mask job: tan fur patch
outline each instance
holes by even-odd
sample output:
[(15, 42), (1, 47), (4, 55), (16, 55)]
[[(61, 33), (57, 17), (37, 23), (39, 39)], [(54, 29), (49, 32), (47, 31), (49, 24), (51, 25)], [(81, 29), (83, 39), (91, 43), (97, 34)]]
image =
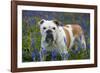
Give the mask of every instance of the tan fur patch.
[(68, 31), (64, 26), (63, 28), (66, 34), (66, 36), (67, 44), (66, 42), (67, 48), (69, 48), (70, 44), (70, 39), (71, 41), (70, 35)]
[(80, 25), (76, 24), (72, 24), (74, 25), (71, 25), (73, 34), (75, 38), (76, 37), (77, 39), (78, 36), (82, 34), (82, 27), (81, 29)]
[[(81, 26), (77, 24), (71, 24), (72, 32), (74, 37), (77, 38), (83, 33)], [(64, 30), (66, 34), (67, 40), (67, 46), (69, 47), (71, 42), (71, 38), (69, 33), (67, 29), (65, 28), (70, 28), (70, 27), (66, 25), (65, 27), (64, 25)]]

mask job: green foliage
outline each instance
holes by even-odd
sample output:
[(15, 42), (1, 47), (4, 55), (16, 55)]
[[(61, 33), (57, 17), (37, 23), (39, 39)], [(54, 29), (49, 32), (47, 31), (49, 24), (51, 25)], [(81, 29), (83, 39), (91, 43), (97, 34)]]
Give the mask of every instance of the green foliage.
[(75, 53), (74, 53), (71, 51), (69, 51), (70, 57), (67, 59), (72, 60), (79, 60), (84, 59), (88, 59), (89, 54), (88, 53), (87, 51), (80, 50), (79, 52)]

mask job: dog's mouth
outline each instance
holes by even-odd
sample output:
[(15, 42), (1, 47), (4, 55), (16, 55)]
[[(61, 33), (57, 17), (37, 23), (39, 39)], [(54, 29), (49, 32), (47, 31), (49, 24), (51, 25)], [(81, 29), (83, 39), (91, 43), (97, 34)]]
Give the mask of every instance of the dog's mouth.
[(47, 34), (45, 41), (48, 43), (52, 43), (54, 41), (53, 34)]

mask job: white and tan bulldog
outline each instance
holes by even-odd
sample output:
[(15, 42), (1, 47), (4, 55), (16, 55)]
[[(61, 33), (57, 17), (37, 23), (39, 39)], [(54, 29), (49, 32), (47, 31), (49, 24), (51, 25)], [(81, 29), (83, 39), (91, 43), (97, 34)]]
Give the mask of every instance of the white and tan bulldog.
[(78, 43), (77, 45), (84, 49), (85, 51), (86, 47), (86, 44), (84, 36), (83, 31), (80, 25), (76, 24), (67, 24), (64, 26), (60, 26), (60, 23), (58, 21), (54, 20), (46, 20), (42, 19), (39, 23), (40, 27), (40, 31), (42, 36), (41, 41), (41, 48), (44, 49), (44, 48), (48, 51), (52, 51), (56, 49), (58, 53), (59, 52), (61, 55), (62, 59), (67, 60), (65, 59), (69, 59), (66, 57), (66, 54), (68, 54), (68, 50), (71, 50), (74, 45), (76, 45), (77, 41)]

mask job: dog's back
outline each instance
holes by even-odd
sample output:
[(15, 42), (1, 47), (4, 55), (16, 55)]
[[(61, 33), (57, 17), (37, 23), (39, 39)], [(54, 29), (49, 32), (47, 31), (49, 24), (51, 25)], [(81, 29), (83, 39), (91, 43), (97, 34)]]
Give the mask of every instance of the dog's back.
[(82, 43), (83, 48), (87, 49), (86, 48), (86, 44), (85, 40), (84, 33), (80, 25), (76, 24), (67, 24), (69, 25), (65, 25), (64, 28), (65, 32), (67, 32), (66, 36), (67, 38), (67, 44), (70, 49), (73, 45), (74, 44), (74, 40), (78, 39), (79, 42)]

